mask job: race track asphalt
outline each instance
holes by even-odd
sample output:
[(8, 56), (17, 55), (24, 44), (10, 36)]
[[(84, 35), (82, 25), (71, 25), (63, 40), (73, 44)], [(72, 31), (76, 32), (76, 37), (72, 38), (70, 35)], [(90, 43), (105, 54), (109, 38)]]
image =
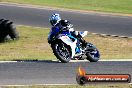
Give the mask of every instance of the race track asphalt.
[(122, 36), (132, 37), (132, 17), (124, 16), (115, 16), (103, 14), (91, 13), (86, 13), (74, 11), (63, 11), (58, 10), (46, 9), (30, 8), (24, 7), (8, 4), (0, 4), (0, 18), (5, 18), (11, 20), (15, 23), (21, 25), (27, 25), (41, 27), (46, 27), (50, 28), (49, 20), (49, 16), (53, 13), (59, 13), (63, 19), (66, 19), (70, 21), (74, 26), (75, 30), (86, 30), (93, 33), (97, 33), (106, 34)]
[(104, 62), (100, 61), (96, 63), (84, 62), (79, 62), (75, 63), (75, 62), (66, 63), (66, 64), (54, 61), (23, 61), (23, 62), (5, 63), (0, 63), (0, 85), (20, 85), (45, 84), (77, 84), (76, 79), (76, 75), (78, 67), (81, 66), (85, 69), (87, 74), (128, 74), (132, 75), (132, 61), (106, 61)]

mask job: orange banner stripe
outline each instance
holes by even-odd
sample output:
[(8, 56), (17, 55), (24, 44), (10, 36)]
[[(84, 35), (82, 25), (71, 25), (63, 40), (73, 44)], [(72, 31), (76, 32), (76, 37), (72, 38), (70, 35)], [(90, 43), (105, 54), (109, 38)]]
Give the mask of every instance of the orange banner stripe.
[(85, 75), (86, 78), (125, 78), (127, 79), (131, 76), (127, 75)]

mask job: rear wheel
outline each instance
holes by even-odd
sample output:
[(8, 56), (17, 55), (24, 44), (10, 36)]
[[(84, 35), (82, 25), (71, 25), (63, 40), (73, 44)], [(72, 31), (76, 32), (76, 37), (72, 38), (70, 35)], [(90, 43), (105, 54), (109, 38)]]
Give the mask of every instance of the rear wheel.
[(54, 54), (61, 62), (66, 63), (70, 61), (71, 59), (71, 50), (69, 46), (64, 43), (60, 41), (59, 42), (52, 44), (51, 44), (53, 51)]
[(99, 60), (100, 56), (99, 51), (98, 50), (94, 50), (89, 53), (87, 53), (87, 60), (89, 60), (91, 62), (97, 62)]

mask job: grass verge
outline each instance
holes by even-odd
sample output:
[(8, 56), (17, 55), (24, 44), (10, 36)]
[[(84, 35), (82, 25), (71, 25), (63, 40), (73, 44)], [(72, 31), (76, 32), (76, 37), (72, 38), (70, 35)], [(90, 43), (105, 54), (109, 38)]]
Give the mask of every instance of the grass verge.
[[(52, 51), (48, 43), (47, 42), (47, 37), (49, 30), (50, 29), (44, 28), (36, 28), (32, 27), (18, 26), (17, 29), (20, 34), (20, 39), (15, 41), (9, 41), (4, 43), (0, 43), (0, 60), (34, 60), (34, 59), (41, 60), (51, 60), (55, 59), (56, 61), (56, 58), (52, 52)], [(132, 39), (126, 38), (122, 38), (106, 36), (94, 35), (89, 33), (88, 36), (85, 37), (86, 40), (94, 44), (99, 50), (101, 54), (101, 58), (106, 59), (132, 59)]]
[(75, 9), (84, 10), (90, 10), (95, 11), (108, 12), (123, 13), (132, 14), (132, 4), (131, 6), (132, 0), (0, 0), (2, 2), (13, 2), (18, 3), (31, 4), (45, 6), (49, 6), (63, 8)]
[(131, 88), (131, 85), (129, 84), (106, 84), (108, 85), (102, 84), (90, 84), (85, 86), (73, 85), (59, 85), (53, 86), (55, 85), (50, 86), (46, 85), (48, 86), (14, 86), (6, 87), (7, 86), (3, 87), (0, 88)]
[(26, 59), (31, 60), (38, 59), (40, 60), (51, 59), (55, 58), (51, 51), (51, 49), (48, 43), (47, 42), (47, 37), (49, 30), (45, 28), (43, 29), (42, 27), (42, 29), (30, 27), (19, 26), (21, 27), (17, 27), (18, 31), (20, 34), (20, 39), (15, 41), (10, 41), (3, 43), (0, 44), (0, 60), (12, 60), (16, 59), (19, 60), (20, 59), (24, 60)]

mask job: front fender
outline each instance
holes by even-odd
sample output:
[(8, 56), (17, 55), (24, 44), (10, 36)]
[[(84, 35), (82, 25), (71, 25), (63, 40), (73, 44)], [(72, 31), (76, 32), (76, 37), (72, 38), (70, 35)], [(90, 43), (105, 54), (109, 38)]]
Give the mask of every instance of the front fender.
[(71, 47), (72, 51), (71, 49), (72, 53), (72, 58), (73, 58), (75, 54), (75, 50), (77, 41), (77, 39), (73, 42), (69, 37), (65, 35), (61, 35), (60, 37), (59, 35), (59, 39)]

